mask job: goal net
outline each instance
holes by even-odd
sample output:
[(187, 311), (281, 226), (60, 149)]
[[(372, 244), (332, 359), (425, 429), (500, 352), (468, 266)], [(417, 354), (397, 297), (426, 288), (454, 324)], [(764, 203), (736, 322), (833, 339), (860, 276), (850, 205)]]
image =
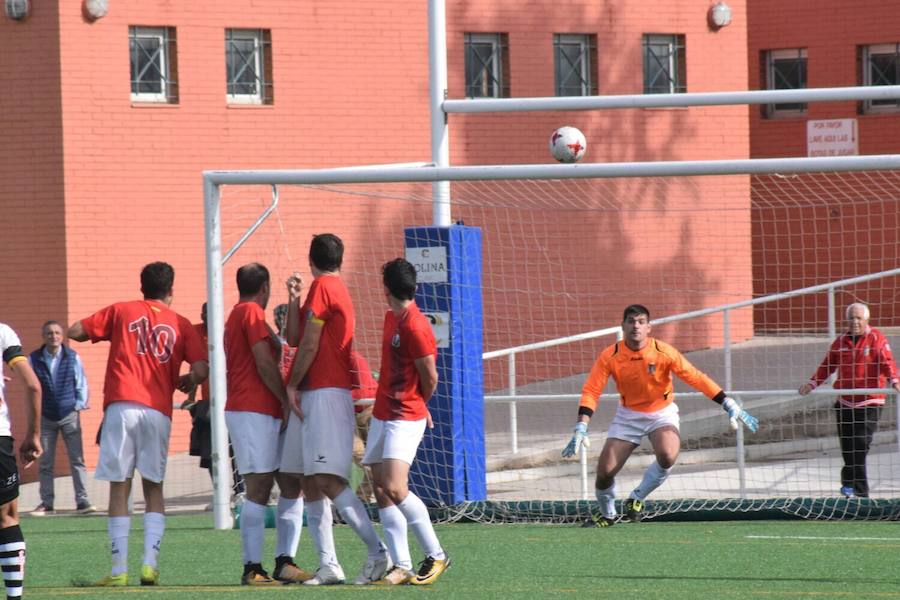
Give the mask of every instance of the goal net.
[[(483, 473), (466, 471), (466, 477), (484, 477), (484, 497), (432, 507), (441, 519), (571, 521), (585, 517), (592, 506), (594, 467), (618, 399), (611, 382), (590, 425), (592, 444), (586, 456), (564, 460), (559, 453), (570, 437), (583, 381), (599, 351), (614, 342), (624, 306), (641, 302), (653, 312), (653, 336), (677, 346), (695, 364), (735, 396), (761, 421), (758, 433), (732, 432), (722, 408), (677, 382), (676, 392), (681, 418), (682, 451), (671, 478), (647, 500), (649, 517), (786, 514), (822, 518), (896, 518), (900, 509), (900, 459), (898, 455), (896, 402), (889, 396), (868, 456), (869, 500), (840, 497), (842, 457), (834, 415), (835, 396), (824, 386), (804, 398), (794, 391), (814, 373), (835, 333), (844, 330), (843, 307), (856, 300), (870, 305), (873, 324), (897, 342), (900, 323), (898, 220), (900, 216), (900, 177), (895, 171), (873, 170), (822, 173), (453, 181), (450, 194), (454, 221), (481, 231), (481, 314), (452, 314), (462, 328), (481, 327), (483, 338)], [(279, 185), (277, 206), (226, 262), (221, 277), (225, 315), (237, 300), (234, 270), (252, 260), (265, 264), (272, 274), (273, 294), (267, 312), (288, 299), (282, 282), (296, 270), (309, 285), (308, 246), (312, 235), (331, 231), (343, 239), (346, 251), (342, 272), (358, 312), (354, 346), (377, 372), (380, 362), (381, 325), (387, 308), (381, 283), (381, 264), (406, 252), (411, 228), (432, 222), (432, 185), (426, 182), (307, 185)], [(274, 202), (270, 185), (220, 185), (222, 249), (231, 248)], [(654, 457), (648, 446), (640, 446), (617, 477), (619, 496), (625, 498)], [(433, 447), (454, 443), (447, 427), (428, 432)], [(365, 471), (356, 468), (353, 483), (365, 497)], [(419, 464), (427, 473), (442, 473), (446, 465)], [(432, 455), (420, 452), (416, 462), (427, 463)], [(455, 417), (437, 412), (435, 420)]]

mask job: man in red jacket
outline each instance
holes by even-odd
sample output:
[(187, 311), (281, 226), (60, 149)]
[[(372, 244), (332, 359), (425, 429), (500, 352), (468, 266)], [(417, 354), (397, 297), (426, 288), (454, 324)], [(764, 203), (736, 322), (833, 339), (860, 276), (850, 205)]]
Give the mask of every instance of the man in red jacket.
[[(833, 372), (837, 371), (837, 378), (834, 384), (834, 389), (884, 388), (889, 384), (900, 393), (900, 383), (895, 362), (887, 339), (881, 332), (869, 326), (870, 310), (864, 303), (853, 303), (848, 306), (846, 312), (848, 331), (838, 336), (831, 345), (823, 361), (809, 381), (799, 388), (799, 393), (804, 396), (826, 380)], [(885, 400), (884, 394), (840, 395), (835, 404), (839, 438), (844, 464), (841, 473), (841, 494), (848, 496), (869, 497), (869, 489), (866, 470), (866, 459)]]

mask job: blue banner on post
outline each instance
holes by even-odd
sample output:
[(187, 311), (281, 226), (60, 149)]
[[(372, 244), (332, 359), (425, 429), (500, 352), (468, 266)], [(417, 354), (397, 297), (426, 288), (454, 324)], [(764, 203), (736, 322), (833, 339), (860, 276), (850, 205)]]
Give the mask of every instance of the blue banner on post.
[(455, 225), (448, 227), (415, 227), (405, 229), (406, 258), (416, 266), (418, 281), (416, 301), (422, 312), (431, 320), (438, 342), (437, 366), (439, 381), (435, 394), (428, 403), (435, 429), (427, 430), (410, 471), (410, 489), (428, 505), (447, 505), (486, 499), (486, 490), (483, 409), (484, 392), (483, 373), (483, 338), (481, 232), (479, 228)]

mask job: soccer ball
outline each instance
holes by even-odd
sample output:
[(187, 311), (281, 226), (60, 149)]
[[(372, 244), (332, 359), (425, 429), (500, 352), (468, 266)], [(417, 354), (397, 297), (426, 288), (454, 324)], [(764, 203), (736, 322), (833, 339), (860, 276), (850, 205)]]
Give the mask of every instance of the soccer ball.
[(585, 137), (581, 131), (574, 127), (568, 126), (563, 126), (554, 131), (550, 138), (549, 144), (549, 148), (552, 155), (557, 161), (564, 163), (571, 163), (580, 161), (583, 157), (586, 150), (586, 141)]

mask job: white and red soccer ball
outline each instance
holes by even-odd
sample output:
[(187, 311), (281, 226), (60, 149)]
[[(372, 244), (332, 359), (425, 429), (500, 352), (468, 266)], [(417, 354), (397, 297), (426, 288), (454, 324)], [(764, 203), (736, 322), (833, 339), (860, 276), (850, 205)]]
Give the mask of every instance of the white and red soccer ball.
[(551, 155), (558, 161), (564, 163), (572, 163), (580, 161), (583, 157), (586, 150), (586, 139), (582, 132), (574, 127), (568, 126), (564, 126), (555, 130), (550, 138), (549, 147)]

